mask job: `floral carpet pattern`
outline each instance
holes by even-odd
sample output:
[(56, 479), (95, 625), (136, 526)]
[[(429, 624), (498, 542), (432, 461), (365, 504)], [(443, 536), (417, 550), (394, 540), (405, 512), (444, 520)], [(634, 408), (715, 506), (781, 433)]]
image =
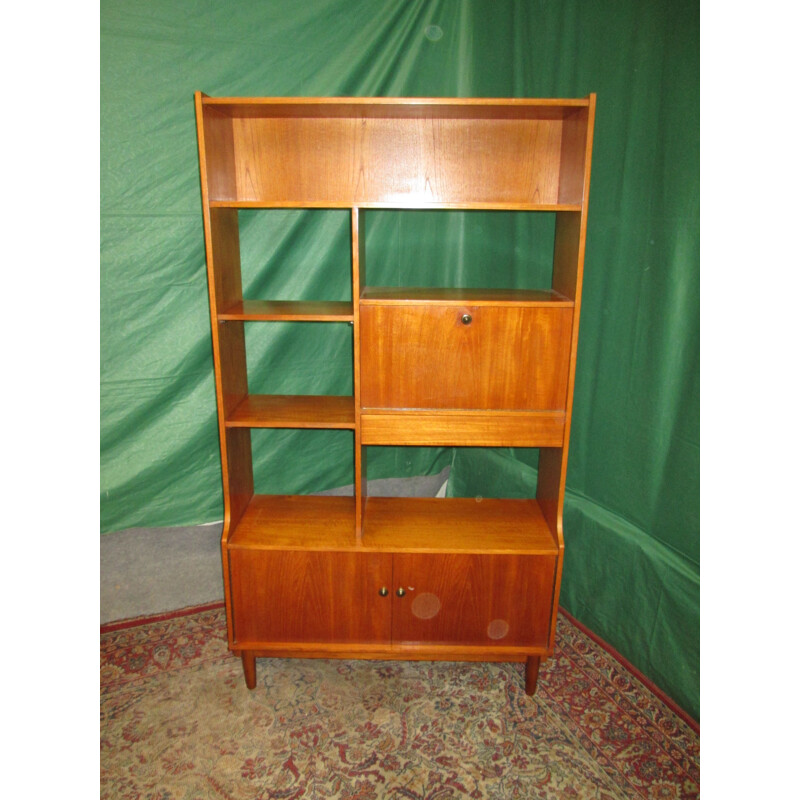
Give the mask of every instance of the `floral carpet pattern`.
[(101, 630), (101, 797), (116, 800), (318, 800), (335, 797), (344, 800), (558, 799), (699, 798), (699, 735), (695, 725), (673, 710), (608, 652), (563, 615), (559, 617), (556, 653), (542, 664), (536, 696), (525, 696), (523, 666), (514, 664), (258, 659), (258, 686), (251, 692), (245, 687), (240, 660), (227, 651), (224, 609), (213, 607), (182, 614), (108, 626)]

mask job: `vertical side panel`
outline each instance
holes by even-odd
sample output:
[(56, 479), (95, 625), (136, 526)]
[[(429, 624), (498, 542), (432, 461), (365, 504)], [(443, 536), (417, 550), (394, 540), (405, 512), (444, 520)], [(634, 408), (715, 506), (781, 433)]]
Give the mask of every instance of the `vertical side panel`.
[[(210, 200), (225, 195), (231, 184), (226, 176), (233, 172), (233, 145), (230, 121), (218, 112), (204, 109), (202, 93), (196, 92), (195, 101), (200, 178), (208, 279), (211, 330), (217, 404), (224, 505), (224, 522), (221, 540), (224, 587), (228, 625), (228, 642), (233, 645), (231, 585), (227, 549), (228, 537), (243, 513), (253, 493), (250, 431), (246, 429), (228, 431), (225, 426), (226, 411), (247, 391), (242, 324), (221, 331), (224, 326), (217, 318), (221, 306), (241, 297), (238, 228), (238, 220), (235, 210), (210, 209)], [(223, 377), (222, 365), (230, 353), (236, 366)]]
[[(583, 214), (577, 211), (561, 211), (556, 213), (556, 222), (553, 267), (553, 289), (577, 303), (580, 293), (582, 278), (582, 264), (581, 237)], [(576, 320), (578, 315), (576, 307)]]
[(209, 288), (220, 433), (224, 495), (232, 527), (237, 522), (253, 493), (253, 480), (249, 430), (235, 432), (225, 426), (225, 422), (248, 392), (244, 322), (219, 320), (217, 315), (234, 303), (242, 300), (241, 270), (237, 210), (225, 208), (208, 208), (207, 258), (209, 271)]
[(229, 510), (231, 530), (236, 526), (254, 494), (254, 487), (252, 466), (251, 433), (250, 428), (227, 428), (225, 447), (227, 474), (226, 506)]
[(213, 263), (214, 281), (214, 295), (215, 307), (211, 310), (216, 314), (223, 312), (233, 304), (242, 300), (241, 264), (238, 221), (238, 211), (234, 208), (209, 208), (211, 236), (211, 258)]
[(217, 108), (205, 105), (202, 110), (204, 129), (207, 191), (209, 200), (237, 200), (235, 177), (235, 152), (233, 122), (231, 118)]
[(587, 130), (588, 109), (582, 108), (573, 111), (563, 122), (560, 159), (561, 163), (560, 177), (558, 193), (558, 201), (562, 203), (583, 203), (584, 193), (585, 165)]
[(557, 562), (550, 636), (550, 648), (554, 647), (564, 550), (563, 523), (563, 512), (576, 368), (582, 289), (596, 97), (593, 93), (589, 97), (589, 107), (565, 121), (565, 130), (562, 145), (562, 185), (565, 192), (580, 191), (581, 212), (561, 212), (557, 214), (554, 256), (553, 289), (575, 301), (574, 310), (567, 395), (564, 441), (562, 448), (544, 448), (540, 450), (537, 498), (543, 513), (559, 545), (560, 552)]

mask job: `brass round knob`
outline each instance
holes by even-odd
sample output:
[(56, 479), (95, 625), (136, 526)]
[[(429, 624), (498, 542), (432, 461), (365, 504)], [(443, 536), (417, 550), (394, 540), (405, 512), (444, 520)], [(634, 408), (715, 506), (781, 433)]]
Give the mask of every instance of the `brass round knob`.
[(384, 586), (379, 589), (379, 595), (383, 597), (385, 597), (388, 595), (389, 591), (387, 587)]
[(405, 590), (403, 587), (399, 587), (396, 592), (398, 597), (403, 597), (405, 594)]
[(461, 322), (465, 325), (469, 325), (472, 321), (472, 316), (469, 314), (463, 314), (461, 318)]

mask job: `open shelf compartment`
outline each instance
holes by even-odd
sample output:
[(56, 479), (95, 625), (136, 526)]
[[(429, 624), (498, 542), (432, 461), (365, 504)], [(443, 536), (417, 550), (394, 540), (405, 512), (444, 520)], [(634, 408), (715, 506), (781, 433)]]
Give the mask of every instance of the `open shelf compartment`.
[(271, 395), (256, 394), (245, 396), (226, 420), (226, 427), (353, 429), (355, 428), (355, 415), (354, 398), (350, 396), (286, 395)]
[(583, 199), (583, 164), (574, 155), (583, 151), (582, 138), (590, 100), (495, 100), (489, 99), (439, 100), (386, 98), (380, 103), (353, 98), (235, 99), (200, 97), (198, 110), (203, 114), (207, 181), (211, 207), (395, 207), (579, 209)]
[(254, 494), (250, 500), (243, 514), (229, 537), (227, 545), (229, 549), (328, 550), (349, 550), (355, 547), (354, 517), (355, 513), (355, 501), (354, 497), (303, 495), (276, 495)]
[(558, 547), (536, 499), (480, 498), (417, 498), (369, 497), (366, 502), (362, 545), (369, 550), (430, 553), (440, 552), (507, 553), (515, 554), (558, 555)]

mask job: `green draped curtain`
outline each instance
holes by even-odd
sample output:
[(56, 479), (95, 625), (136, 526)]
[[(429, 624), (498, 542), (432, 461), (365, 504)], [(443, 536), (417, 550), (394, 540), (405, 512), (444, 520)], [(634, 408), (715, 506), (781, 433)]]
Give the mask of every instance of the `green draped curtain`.
[[(147, 526), (189, 525), (222, 519), (222, 500), (193, 102), (195, 89), (217, 96), (456, 96), (577, 97), (598, 93), (580, 342), (565, 514), (566, 558), (561, 603), (699, 719), (699, 3), (682, 0), (298, 0), (244, 0), (228, 3), (194, 0), (102, 0), (101, 13), (101, 531)], [(367, 213), (368, 281), (373, 284), (542, 286), (551, 254), (553, 221), (547, 214), (376, 211)], [(349, 231), (346, 211), (249, 211), (240, 213), (244, 280), (250, 297), (349, 299)], [(310, 324), (247, 327), (248, 357), (254, 391), (348, 393), (352, 386), (350, 335)], [(375, 448), (369, 478), (429, 474), (451, 465), (451, 493), (516, 493), (535, 480), (537, 453), (521, 450)], [(260, 431), (253, 433), (258, 488), (264, 491), (310, 491), (352, 483), (352, 433)]]

